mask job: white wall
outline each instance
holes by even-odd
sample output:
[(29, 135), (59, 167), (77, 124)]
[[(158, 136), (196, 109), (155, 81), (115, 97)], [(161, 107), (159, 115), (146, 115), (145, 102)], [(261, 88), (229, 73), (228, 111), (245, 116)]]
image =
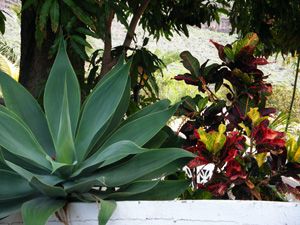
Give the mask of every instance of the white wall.
[[(108, 225), (300, 225), (300, 203), (272, 202), (244, 201), (199, 200), (198, 201), (170, 201), (152, 202), (146, 201), (118, 202), (118, 206)], [(69, 206), (70, 212), (68, 216), (70, 219), (70, 225), (98, 225), (97, 219), (98, 207), (94, 204), (72, 204)], [(22, 225), (20, 216), (10, 217), (10, 220), (6, 219), (0, 222), (1, 225)], [(51, 225), (60, 225), (52, 219), (48, 224)]]

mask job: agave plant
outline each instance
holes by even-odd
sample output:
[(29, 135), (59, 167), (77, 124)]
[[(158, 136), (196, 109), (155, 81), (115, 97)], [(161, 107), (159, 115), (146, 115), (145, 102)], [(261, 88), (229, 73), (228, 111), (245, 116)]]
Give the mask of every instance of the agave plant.
[(44, 225), (50, 216), (66, 206), (68, 202), (81, 201), (99, 201), (101, 205), (99, 220), (99, 224), (106, 224), (116, 206), (114, 200), (147, 199), (173, 199), (185, 190), (190, 182), (183, 180), (173, 181), (163, 180), (164, 176), (174, 172), (187, 163), (194, 155), (181, 149), (173, 148), (157, 149), (157, 142), (152, 138), (159, 139), (158, 134), (176, 110), (177, 105), (170, 107), (168, 101), (163, 100), (147, 107), (125, 119), (124, 115), (127, 109), (130, 95), (129, 64), (121, 60), (117, 64), (94, 89), (81, 106), (79, 84), (66, 53), (65, 45), (62, 41), (55, 61), (46, 84), (44, 95), (44, 111), (27, 90), (6, 74), (0, 73), (0, 83), (6, 107), (0, 106), (0, 156), (0, 219), (20, 210), (26, 225)]

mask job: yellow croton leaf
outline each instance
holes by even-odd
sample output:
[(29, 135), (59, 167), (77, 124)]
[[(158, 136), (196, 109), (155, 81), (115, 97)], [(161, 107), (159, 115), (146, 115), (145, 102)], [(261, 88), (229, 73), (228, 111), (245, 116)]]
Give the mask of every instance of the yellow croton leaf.
[(266, 115), (265, 117), (261, 117), (261, 115), (257, 107), (253, 108), (250, 108), (249, 113), (248, 111), (247, 115), (251, 120), (253, 125), (256, 126), (258, 125), (263, 121), (269, 118)]
[(224, 124), (220, 124), (218, 128), (218, 131), (205, 132), (203, 128), (198, 129), (198, 130), (200, 137), (200, 141), (205, 144), (207, 150), (212, 153), (215, 154), (217, 154), (223, 147), (226, 141), (226, 137), (224, 134), (226, 131), (226, 127)]
[(286, 143), (287, 151), (288, 160), (292, 162), (300, 163), (300, 144), (298, 143), (297, 142), (294, 138), (290, 138)]
[(243, 128), (246, 133), (246, 134), (249, 138), (251, 135), (251, 131), (249, 127), (248, 127), (243, 123), (239, 123), (238, 125), (242, 128)]
[(267, 153), (263, 152), (264, 153), (259, 153), (255, 155), (255, 158), (259, 167), (261, 167), (264, 163), (266, 161)]

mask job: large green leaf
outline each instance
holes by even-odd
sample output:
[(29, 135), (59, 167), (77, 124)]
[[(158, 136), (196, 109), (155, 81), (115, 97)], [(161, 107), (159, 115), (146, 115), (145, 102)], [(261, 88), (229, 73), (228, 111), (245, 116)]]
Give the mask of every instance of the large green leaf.
[(80, 162), (86, 157), (88, 148), (92, 141), (95, 136), (98, 132), (109, 120), (119, 105), (127, 85), (128, 76), (130, 67), (130, 64), (124, 64), (117, 72), (113, 74), (104, 82), (96, 88), (88, 98), (88, 99), (84, 106), (81, 117), (77, 135), (75, 140), (78, 159)]
[(128, 123), (139, 118), (149, 115), (149, 114), (164, 110), (165, 110), (169, 107), (170, 103), (170, 101), (166, 99), (162, 100), (161, 100), (142, 109), (138, 111), (126, 119), (123, 123), (124, 124)]
[(68, 94), (66, 81), (65, 79), (64, 92), (64, 93), (62, 101), (62, 107), (61, 114), (56, 116), (59, 116), (60, 118), (57, 141), (56, 142), (56, 158), (57, 162), (69, 164), (72, 164), (75, 160), (76, 159), (74, 141), (72, 131), (70, 115), (69, 108), (68, 98), (67, 94)]
[(122, 187), (116, 192), (109, 194), (105, 196), (105, 199), (108, 199), (121, 200), (129, 198), (130, 200), (130, 196), (134, 196), (138, 194), (146, 192), (154, 188), (160, 181), (161, 180), (148, 180), (144, 181), (138, 181), (126, 186), (127, 187)]
[(92, 19), (89, 14), (88, 14), (84, 11), (83, 11), (82, 7), (81, 7), (75, 3), (77, 1), (69, 0), (63, 0), (63, 1), (66, 5), (70, 7), (70, 8), (79, 20), (85, 24), (93, 29), (95, 29), (94, 21)]
[(30, 130), (13, 117), (4, 112), (0, 112), (0, 145), (7, 150), (12, 153), (27, 159), (44, 168), (50, 169), (51, 167), (49, 162), (46, 158), (46, 154)]
[(127, 85), (119, 105), (118, 106), (115, 112), (111, 118), (107, 123), (108, 123), (102, 131), (102, 129), (96, 134), (94, 139), (92, 142), (91, 147), (90, 145), (91, 150), (89, 151), (90, 155), (96, 152), (105, 141), (109, 135), (113, 133), (119, 126), (120, 123), (124, 117), (125, 114), (128, 108), (128, 107), (130, 100), (130, 78), (127, 82)]
[(25, 88), (9, 76), (1, 72), (0, 73), (0, 83), (6, 107), (12, 111), (21, 118), (24, 122), (30, 129), (46, 152), (51, 156), (53, 156), (55, 151), (46, 120), (43, 112), (37, 101), (35, 99)]
[(160, 131), (151, 139), (144, 145), (144, 147), (149, 148), (160, 148), (164, 142), (168, 139), (169, 136), (168, 133), (163, 130)]
[(30, 182), (31, 185), (40, 192), (44, 195), (50, 197), (66, 197), (67, 194), (62, 187), (55, 186), (46, 184), (40, 181), (38, 178), (34, 177), (33, 177)]
[(85, 179), (70, 181), (63, 184), (64, 188), (64, 190), (68, 193), (85, 193), (91, 190), (93, 187), (98, 186), (102, 186), (104, 185), (101, 181), (96, 178), (94, 179)]
[(182, 58), (182, 62), (185, 68), (189, 70), (193, 76), (194, 76), (198, 77), (200, 72), (200, 64), (198, 60), (193, 56), (192, 55), (189, 51), (185, 51), (181, 53), (180, 56)]
[(135, 195), (120, 197), (120, 200), (173, 200), (181, 194), (190, 186), (191, 182), (186, 180), (168, 180), (164, 181), (161, 181), (155, 186), (151, 189), (141, 193), (139, 193)]
[(45, 225), (48, 220), (50, 217), (52, 215), (57, 211), (62, 208), (65, 204), (65, 200), (59, 200), (43, 197), (39, 198), (37, 198), (27, 202), (23, 204), (21, 210), (22, 210), (22, 214), (24, 225)]
[(11, 171), (0, 169), (0, 178), (1, 182), (0, 189), (0, 202), (2, 201), (6, 201), (10, 200), (11, 201), (15, 201), (20, 198), (33, 194), (36, 191), (34, 191), (26, 180), (17, 174)]
[[(153, 172), (179, 159), (184, 158), (193, 158), (194, 156), (193, 154), (181, 149), (172, 148), (168, 149), (150, 150), (149, 151), (136, 155), (125, 163), (114, 167), (113, 168), (109, 168), (103, 171), (98, 173), (95, 177), (97, 176), (106, 186), (111, 187), (121, 186), (129, 183), (135, 180)], [(93, 175), (91, 178), (85, 178), (88, 179), (93, 179)]]
[(41, 166), (30, 160), (14, 154), (2, 148), (1, 151), (4, 158), (4, 162), (7, 161), (17, 165), (22, 165), (23, 168), (33, 173), (38, 174), (49, 174), (50, 170)]
[(92, 170), (98, 169), (101, 164), (102, 167), (111, 164), (124, 158), (130, 155), (135, 154), (141, 153), (147, 151), (146, 149), (143, 149), (138, 146), (134, 143), (129, 141), (121, 141), (111, 145), (102, 151), (100, 151), (93, 155), (88, 159), (83, 162), (78, 169), (74, 174), (74, 176), (79, 175), (83, 170), (88, 169), (89, 169), (90, 173)]
[(62, 114), (64, 103), (63, 99), (65, 89), (64, 86), (67, 85), (67, 95), (68, 109), (70, 120), (72, 133), (74, 137), (78, 121), (80, 110), (80, 89), (78, 81), (75, 73), (70, 62), (66, 52), (65, 45), (63, 41), (61, 41), (58, 53), (46, 84), (44, 96), (44, 105), (46, 116), (53, 140), (56, 147), (60, 137), (61, 118), (60, 115)]
[(100, 200), (100, 209), (98, 217), (98, 221), (99, 225), (106, 225), (108, 221), (112, 215), (115, 210), (117, 206), (115, 201)]
[(139, 179), (144, 180), (149, 180), (158, 179), (162, 177), (162, 176), (165, 177), (169, 175), (173, 174), (181, 170), (191, 159), (189, 158), (181, 158), (179, 159), (178, 159), (150, 173), (149, 173), (141, 178)]
[(9, 200), (7, 201), (0, 201), (0, 221), (3, 217), (4, 218), (20, 211), (22, 204), (27, 201), (33, 198), (33, 196), (27, 196), (27, 197), (15, 199), (14, 201)]
[(32, 173), (29, 171), (15, 164), (8, 161), (5, 161), (6, 165), (12, 170), (16, 172), (17, 174), (21, 176), (25, 179), (30, 183), (34, 177), (35, 178), (38, 179), (38, 180), (46, 185), (50, 185), (54, 186), (63, 181), (63, 179), (53, 175), (40, 175)]
[(171, 108), (153, 113), (139, 118), (127, 123), (116, 131), (104, 144), (101, 148), (104, 148), (116, 142), (123, 140), (128, 140), (132, 141), (138, 145), (142, 146), (146, 143), (158, 133), (163, 127), (175, 112), (178, 106), (176, 105)]

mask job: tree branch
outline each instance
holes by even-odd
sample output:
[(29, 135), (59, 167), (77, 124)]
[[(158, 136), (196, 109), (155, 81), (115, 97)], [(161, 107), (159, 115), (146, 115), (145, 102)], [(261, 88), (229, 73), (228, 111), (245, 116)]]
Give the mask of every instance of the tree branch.
[[(111, 33), (111, 29), (112, 21), (114, 17), (115, 12), (111, 12), (111, 13), (107, 19), (106, 24), (106, 30), (104, 44), (104, 51), (103, 55), (102, 66), (99, 78), (100, 79), (116, 64), (117, 60), (118, 59), (113, 59), (111, 55), (112, 46)], [(123, 45), (124, 49), (128, 49), (134, 37), (136, 27), (141, 17), (147, 8), (151, 0), (143, 0), (136, 12), (134, 14), (131, 20), (125, 39)]]
[(123, 44), (124, 48), (125, 49), (129, 47), (134, 37), (135, 31), (135, 30), (140, 19), (140, 18), (147, 8), (151, 0), (143, 0), (143, 1), (140, 6), (136, 12), (133, 16), (131, 21)]

